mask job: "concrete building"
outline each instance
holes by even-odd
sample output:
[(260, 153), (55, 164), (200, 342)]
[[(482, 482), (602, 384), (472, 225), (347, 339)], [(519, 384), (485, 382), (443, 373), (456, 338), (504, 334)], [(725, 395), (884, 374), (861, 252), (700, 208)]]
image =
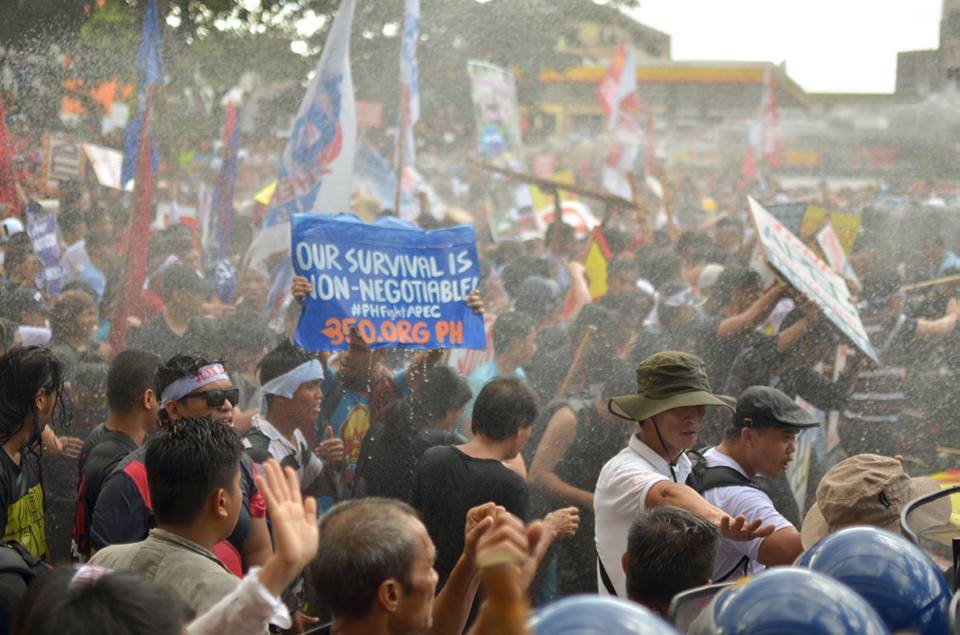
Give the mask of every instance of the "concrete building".
[(943, 0), (940, 27), (940, 40), (938, 49), (899, 52), (897, 61), (896, 95), (900, 101), (909, 101), (923, 99), (931, 95), (960, 88), (960, 0)]

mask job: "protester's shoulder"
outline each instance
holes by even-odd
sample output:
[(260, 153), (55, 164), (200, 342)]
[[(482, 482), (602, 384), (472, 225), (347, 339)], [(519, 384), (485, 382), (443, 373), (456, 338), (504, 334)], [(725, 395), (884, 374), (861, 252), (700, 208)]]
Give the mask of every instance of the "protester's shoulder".
[(105, 424), (100, 423), (88, 434), (84, 442), (81, 452), (81, 456), (88, 456), (95, 446), (99, 444), (106, 431)]
[(243, 443), (246, 455), (250, 459), (255, 463), (261, 464), (270, 459), (274, 458), (270, 450), (271, 440), (262, 430), (255, 426), (243, 437)]
[[(416, 441), (420, 446), (425, 448), (425, 451), (436, 446), (455, 445), (465, 443), (466, 439), (461, 435), (454, 431), (450, 431), (433, 428), (425, 428), (418, 433)], [(373, 431), (371, 428), (371, 435)]]
[(122, 569), (127, 568), (141, 548), (142, 542), (136, 542), (127, 544), (116, 544), (105, 547), (99, 550), (89, 561), (90, 565), (103, 567), (109, 569)]
[(426, 450), (420, 458), (418, 465), (418, 470), (422, 471), (424, 470), (435, 469), (441, 466), (448, 464), (457, 457), (457, 452), (450, 446), (435, 446)]
[(94, 439), (92, 433), (85, 444), (82, 453), (86, 458), (84, 466), (106, 461), (112, 466), (116, 466), (138, 448), (135, 442), (123, 433), (103, 429), (103, 432)]
[(472, 387), (480, 386), (480, 387), (497, 374), (497, 367), (494, 360), (490, 360), (478, 366), (469, 376), (468, 380)]
[(659, 473), (654, 466), (632, 449), (628, 447), (623, 449), (606, 462), (601, 470), (597, 485), (598, 491), (605, 488), (619, 489), (625, 486), (634, 487), (643, 483), (648, 480), (662, 480), (667, 478)]

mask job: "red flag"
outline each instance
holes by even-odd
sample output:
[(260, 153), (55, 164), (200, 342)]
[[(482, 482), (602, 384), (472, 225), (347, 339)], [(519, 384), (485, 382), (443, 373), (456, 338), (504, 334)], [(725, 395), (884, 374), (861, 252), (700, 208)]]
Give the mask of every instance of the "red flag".
[(779, 167), (784, 149), (784, 143), (780, 126), (777, 98), (775, 73), (768, 69), (767, 76), (767, 84), (761, 106), (762, 128), (762, 153), (764, 162), (768, 165), (774, 167)]
[(116, 351), (122, 350), (126, 342), (127, 332), (127, 318), (138, 314), (143, 306), (143, 290), (146, 273), (149, 247), (149, 235), (152, 218), (152, 158), (150, 138), (150, 116), (152, 107), (153, 87), (147, 87), (147, 91), (136, 170), (133, 212), (130, 218), (126, 242), (127, 264), (124, 282), (122, 307), (111, 334), (111, 343)]
[(647, 111), (648, 115), (645, 138), (645, 172), (647, 176), (655, 176), (656, 172), (656, 142), (655, 123), (652, 108), (648, 107)]
[(16, 188), (16, 176), (13, 166), (14, 151), (6, 121), (3, 101), (0, 95), (0, 205), (7, 206), (2, 215), (7, 216), (18, 215), (20, 211), (19, 199)]

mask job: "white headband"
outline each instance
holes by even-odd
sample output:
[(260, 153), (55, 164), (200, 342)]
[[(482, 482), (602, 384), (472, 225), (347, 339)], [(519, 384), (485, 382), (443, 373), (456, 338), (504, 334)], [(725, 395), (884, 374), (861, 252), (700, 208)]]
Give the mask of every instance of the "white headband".
[(222, 364), (216, 363), (201, 367), (195, 374), (184, 377), (170, 384), (163, 392), (161, 399), (161, 409), (169, 402), (177, 401), (205, 385), (224, 380), (230, 380)]
[(662, 304), (669, 307), (676, 308), (686, 306), (694, 306), (694, 299), (690, 289), (686, 288), (676, 293), (662, 301)]
[(301, 385), (310, 381), (323, 380), (324, 376), (323, 367), (317, 359), (311, 359), (284, 374), (274, 378), (262, 386), (262, 393), (279, 396), (289, 399), (292, 398)]

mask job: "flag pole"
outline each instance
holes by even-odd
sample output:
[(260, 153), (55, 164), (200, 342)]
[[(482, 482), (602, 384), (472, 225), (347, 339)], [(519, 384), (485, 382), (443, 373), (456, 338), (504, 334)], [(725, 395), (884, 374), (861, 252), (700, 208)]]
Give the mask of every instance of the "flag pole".
[(400, 217), (400, 206), (402, 183), (402, 176), (405, 165), (409, 118), (409, 85), (405, 82), (401, 82), (400, 111), (400, 124), (398, 128), (397, 147), (397, 167), (394, 206), (395, 216)]

